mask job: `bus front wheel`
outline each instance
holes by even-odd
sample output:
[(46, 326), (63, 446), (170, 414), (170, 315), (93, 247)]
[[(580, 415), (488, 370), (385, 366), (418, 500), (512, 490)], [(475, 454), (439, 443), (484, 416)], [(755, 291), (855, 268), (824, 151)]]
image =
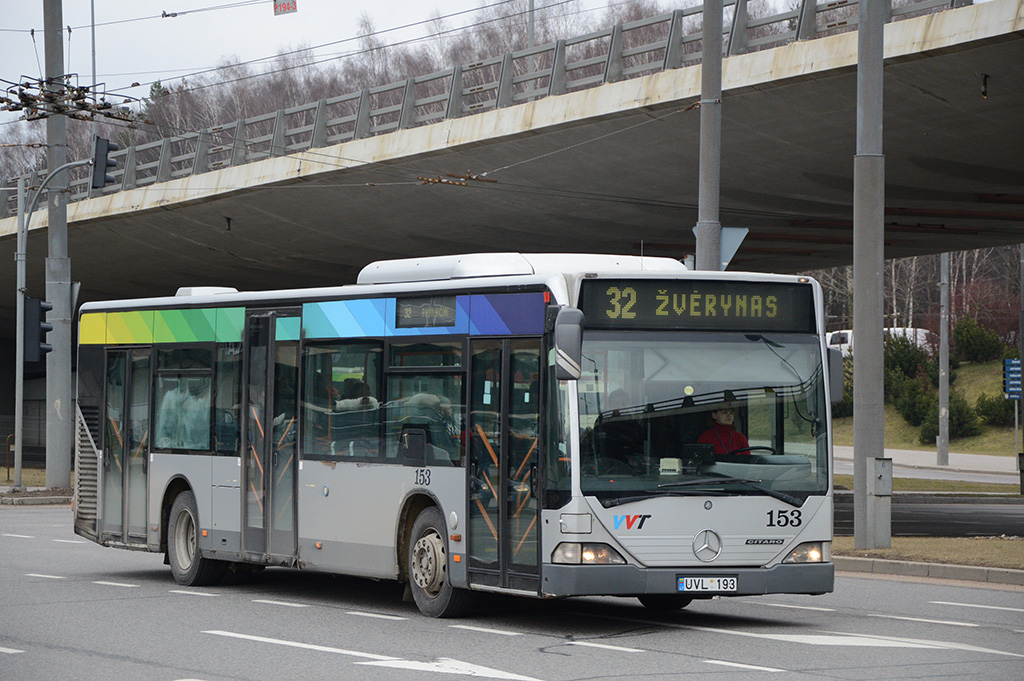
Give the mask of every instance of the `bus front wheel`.
[(429, 616), (441, 618), (456, 617), (464, 613), (469, 607), (470, 595), (467, 590), (454, 588), (449, 582), (447, 572), (447, 552), (446, 531), (443, 516), (437, 508), (431, 507), (422, 511), (416, 519), (413, 525), (408, 554), (408, 566), (409, 582), (414, 600), (420, 611)]
[(172, 573), (177, 583), (188, 586), (204, 586), (216, 583), (224, 574), (227, 564), (222, 561), (202, 558), (198, 541), (199, 526), (197, 506), (193, 492), (187, 489), (177, 496), (171, 507), (168, 529), (167, 551)]

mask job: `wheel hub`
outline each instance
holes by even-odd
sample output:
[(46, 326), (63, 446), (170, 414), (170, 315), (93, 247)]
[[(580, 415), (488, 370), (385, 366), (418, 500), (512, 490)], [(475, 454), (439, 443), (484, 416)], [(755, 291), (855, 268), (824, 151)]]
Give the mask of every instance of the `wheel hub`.
[(187, 571), (191, 566), (194, 559), (196, 548), (196, 533), (195, 526), (191, 514), (184, 510), (179, 516), (175, 528), (175, 538), (176, 558), (180, 568)]
[(446, 566), (445, 551), (443, 541), (436, 532), (429, 532), (419, 539), (414, 546), (411, 566), (413, 579), (417, 586), (431, 596), (436, 596), (440, 591), (445, 578)]

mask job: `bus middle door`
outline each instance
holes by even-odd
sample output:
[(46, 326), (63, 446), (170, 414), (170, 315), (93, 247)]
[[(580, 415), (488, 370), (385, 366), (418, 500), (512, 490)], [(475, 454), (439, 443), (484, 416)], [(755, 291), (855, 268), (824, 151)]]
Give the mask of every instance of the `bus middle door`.
[(297, 392), (300, 322), (299, 310), (252, 311), (247, 317), (246, 334), (248, 361), (244, 432), (246, 437), (244, 474), (243, 529), (243, 552), (251, 562), (285, 565), (294, 565), (297, 552), (297, 498), (296, 494), (297, 424)]

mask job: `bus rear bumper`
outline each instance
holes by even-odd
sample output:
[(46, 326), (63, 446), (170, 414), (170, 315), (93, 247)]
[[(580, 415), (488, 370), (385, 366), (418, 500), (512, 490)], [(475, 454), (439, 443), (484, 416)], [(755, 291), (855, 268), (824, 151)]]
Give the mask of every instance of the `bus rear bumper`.
[(546, 564), (542, 566), (542, 593), (549, 596), (575, 596), (592, 595), (637, 596), (647, 594), (679, 594), (678, 585), (680, 577), (737, 577), (736, 591), (711, 591), (689, 592), (695, 597), (758, 595), (777, 593), (802, 594), (820, 594), (832, 592), (834, 588), (834, 563), (818, 563), (813, 564), (782, 564), (767, 568), (754, 567), (688, 568), (670, 568), (646, 569), (631, 565), (568, 565)]

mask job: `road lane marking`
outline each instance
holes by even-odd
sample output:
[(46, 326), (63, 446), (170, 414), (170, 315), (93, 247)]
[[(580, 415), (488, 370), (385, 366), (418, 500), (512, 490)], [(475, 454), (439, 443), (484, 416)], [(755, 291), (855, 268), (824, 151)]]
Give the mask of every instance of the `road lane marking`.
[(25, 576), (30, 577), (59, 580), (66, 578), (63, 576), (52, 575), (35, 573), (26, 573)]
[(625, 652), (642, 653), (647, 651), (640, 649), (604, 644), (582, 641), (571, 641), (566, 644), (571, 645), (595, 648), (611, 650), (621, 652)]
[(20, 650), (0, 647), (0, 653), (7, 654), (15, 654), (22, 653), (25, 651)]
[(19, 538), (34, 539), (35, 537), (33, 536), (17, 534), (7, 533), (3, 533), (2, 536), (15, 538)]
[(83, 540), (79, 540), (57, 539), (52, 540), (57, 543), (80, 544), (85, 544), (89, 542)]
[(283, 606), (297, 608), (303, 608), (310, 606), (307, 604), (293, 603), (289, 602), (273, 600), (257, 599), (253, 599), (253, 603), (259, 603)]
[(136, 588), (141, 585), (136, 584), (120, 583), (116, 582), (102, 581), (95, 581), (92, 583), (99, 585), (103, 585), (108, 586), (130, 588)]
[(504, 630), (480, 627), (468, 625), (450, 625), (450, 628), (455, 628), (472, 631), (507, 636), (515, 636), (522, 635), (521, 632), (516, 632)]
[(381, 614), (377, 613), (357, 611), (347, 611), (346, 614), (357, 616), (380, 619), (388, 620), (403, 621), (409, 619), (405, 617)]
[(423, 662), (332, 647), (237, 633), (219, 630), (207, 630), (202, 633), (313, 651), (344, 655), (361, 658), (366, 661), (355, 663), (361, 665), (380, 666), (401, 669), (500, 679), (512, 681), (539, 681), (536, 679), (447, 658), (440, 658), (432, 662)]
[(202, 633), (282, 646), (314, 651), (345, 655), (377, 661), (391, 661), (401, 659), (398, 658), (331, 647), (285, 640), (218, 630), (209, 630)]
[(881, 636), (825, 631), (819, 634), (775, 634), (759, 633), (693, 625), (687, 625), (632, 618), (576, 613), (582, 616), (688, 630), (699, 631), (768, 640), (826, 646), (860, 647), (914, 648), (940, 650), (959, 650), (988, 653), (1024, 659), (1024, 655), (952, 642)]
[(219, 597), (221, 594), (203, 592), (199, 591), (179, 590), (169, 590), (169, 593), (198, 596), (207, 597)]
[(704, 660), (705, 663), (731, 667), (755, 671), (774, 672), (783, 672), (787, 670), (774, 668), (750, 665), (718, 660)]
[(362, 662), (354, 663), (361, 666), (375, 666), (426, 672), (431, 672), (509, 680), (514, 681), (540, 681), (534, 678), (472, 664), (448, 658), (439, 658), (433, 662), (424, 662), (405, 660)]
[(967, 627), (978, 627), (978, 624), (950, 621), (900, 616), (877, 614), (869, 614), (867, 616), (872, 617), (899, 620), (925, 623), (938, 624)]
[(760, 603), (763, 605), (773, 607), (785, 608), (803, 610), (826, 612), (836, 612), (836, 610), (832, 608), (808, 606), (803, 606), (786, 604), (770, 603)]
[(953, 602), (935, 601), (930, 601), (929, 603), (934, 604), (956, 606), (973, 608), (988, 609), (1024, 613), (1024, 608), (1017, 608), (997, 606)]

